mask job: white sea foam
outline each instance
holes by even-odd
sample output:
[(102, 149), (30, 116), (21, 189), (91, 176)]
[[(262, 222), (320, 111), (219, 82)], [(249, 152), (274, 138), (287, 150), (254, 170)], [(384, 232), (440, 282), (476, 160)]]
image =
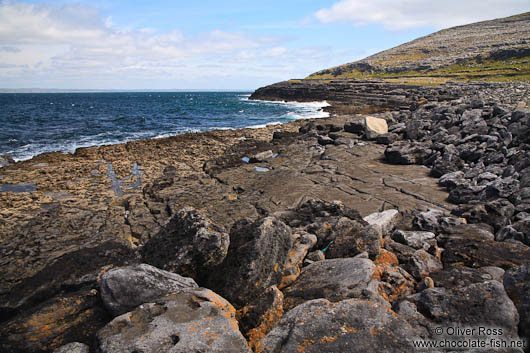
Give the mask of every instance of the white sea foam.
[(246, 127), (247, 128), (255, 129), (264, 128), (270, 126), (283, 124), (281, 122), (275, 121), (277, 122), (272, 122), (264, 124), (251, 125)]

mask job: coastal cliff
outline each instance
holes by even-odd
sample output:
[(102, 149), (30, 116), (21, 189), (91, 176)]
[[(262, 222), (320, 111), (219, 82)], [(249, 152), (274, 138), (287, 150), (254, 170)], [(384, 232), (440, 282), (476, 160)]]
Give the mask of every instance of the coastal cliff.
[[(381, 80), (340, 79), (291, 80), (259, 89), (250, 98), (268, 100), (329, 101), (330, 118), (303, 120), (257, 129), (226, 130), (78, 149), (74, 154), (48, 153), (17, 164), (7, 158), (0, 170), (0, 352), (368, 352), (373, 351), (400, 352), (431, 351), (435, 342), (499, 342), (481, 352), (528, 352), (530, 317), (530, 84), (526, 82), (448, 82), (437, 86), (413, 85)], [(453, 328), (476, 329), (455, 334)]]

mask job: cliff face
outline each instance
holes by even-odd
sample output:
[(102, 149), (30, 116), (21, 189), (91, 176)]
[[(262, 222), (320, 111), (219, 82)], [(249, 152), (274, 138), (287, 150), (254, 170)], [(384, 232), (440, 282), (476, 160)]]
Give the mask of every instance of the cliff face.
[(420, 83), (437, 83), (455, 79), (464, 80), (489, 80), (493, 81), (530, 80), (530, 12), (515, 16), (450, 28), (432, 34), (384, 51), (358, 61), (316, 72), (308, 77), (310, 79), (321, 78), (379, 78)]

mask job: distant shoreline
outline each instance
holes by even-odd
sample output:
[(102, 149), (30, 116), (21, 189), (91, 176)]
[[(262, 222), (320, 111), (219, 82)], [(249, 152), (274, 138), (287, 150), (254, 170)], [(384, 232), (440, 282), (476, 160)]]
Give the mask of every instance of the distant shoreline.
[(143, 89), (125, 90), (118, 89), (114, 90), (94, 89), (93, 90), (87, 89), (38, 89), (29, 88), (27, 89), (0, 89), (0, 94), (33, 94), (42, 93), (46, 94), (61, 93), (130, 93), (161, 93), (184, 92), (204, 92), (208, 93), (221, 92), (235, 92), (250, 93), (254, 91), (253, 89), (244, 90), (242, 89), (169, 89), (165, 90), (161, 89)]

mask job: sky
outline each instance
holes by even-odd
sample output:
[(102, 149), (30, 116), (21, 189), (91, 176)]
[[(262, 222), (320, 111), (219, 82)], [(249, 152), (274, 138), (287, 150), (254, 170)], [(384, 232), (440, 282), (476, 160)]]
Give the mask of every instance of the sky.
[(160, 0), (140, 1), (112, 0), (72, 1), (28, 0), (24, 1), (0, 0), (0, 88), (9, 89), (31, 88), (52, 89), (220, 89), (251, 90), (283, 80), (305, 77), (316, 71), (354, 61), (444, 28), (530, 11), (530, 0), (281, 0), (256, 1), (240, 0)]

